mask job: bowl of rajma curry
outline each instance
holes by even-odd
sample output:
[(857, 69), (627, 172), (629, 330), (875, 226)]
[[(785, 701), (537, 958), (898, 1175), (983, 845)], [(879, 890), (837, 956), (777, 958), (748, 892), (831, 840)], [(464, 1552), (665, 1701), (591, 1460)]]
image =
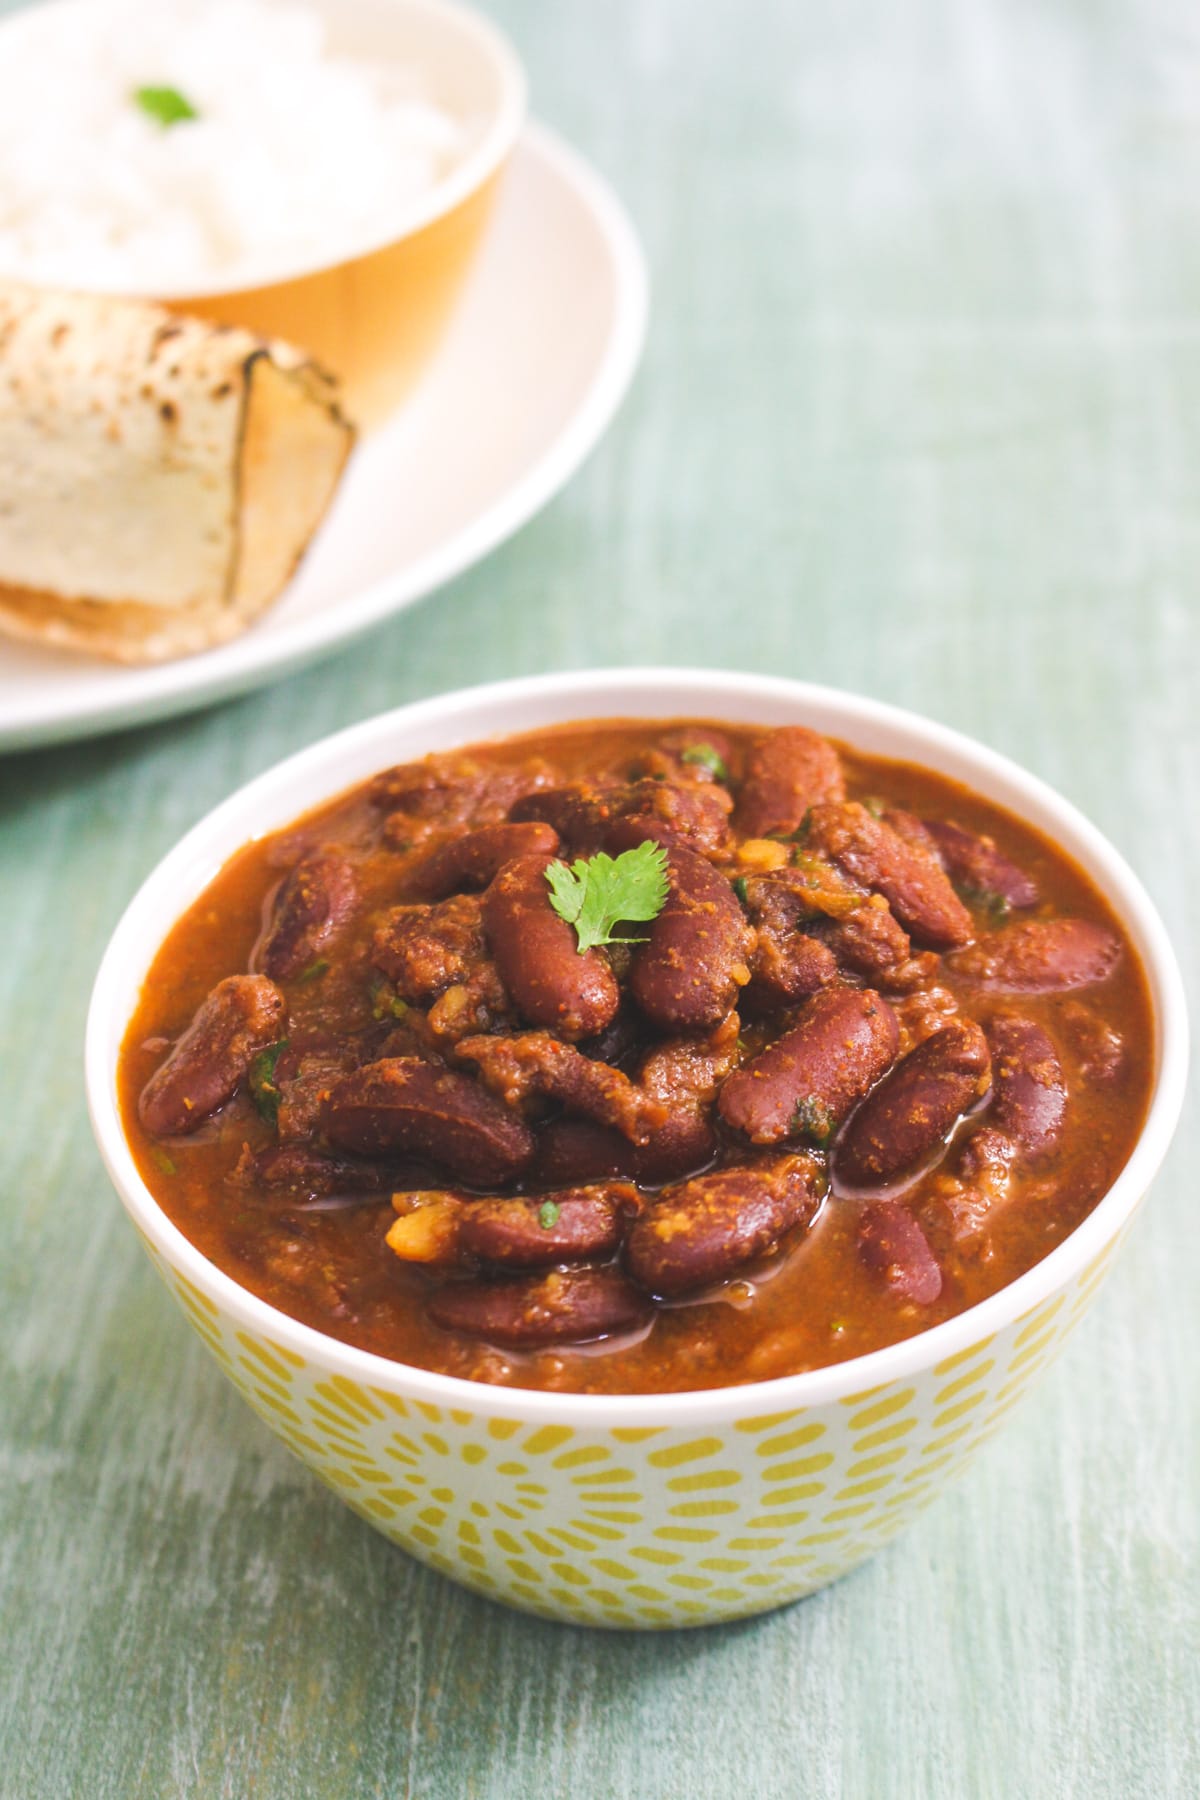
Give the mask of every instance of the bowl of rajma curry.
[(88, 1027), (87, 1073), (94, 1128), (108, 1169), (158, 1271), (228, 1376), (274, 1432), (357, 1512), (412, 1554), (474, 1590), (544, 1616), (613, 1627), (686, 1626), (761, 1612), (824, 1585), (882, 1546), (976, 1454), (1057, 1353), (1095, 1294), (1170, 1139), (1182, 1100), (1187, 1031), (1176, 963), (1150, 900), (1116, 851), (1062, 797), (981, 745), (919, 718), (846, 694), (781, 680), (698, 671), (638, 670), (548, 676), (439, 696), (345, 731), (260, 777), (199, 824), (151, 875), (116, 930), (97, 979)]

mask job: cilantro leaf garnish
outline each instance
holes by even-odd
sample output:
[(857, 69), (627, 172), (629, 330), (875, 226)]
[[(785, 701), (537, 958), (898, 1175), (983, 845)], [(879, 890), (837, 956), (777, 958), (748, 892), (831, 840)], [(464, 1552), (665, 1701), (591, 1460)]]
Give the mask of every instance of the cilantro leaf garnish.
[(968, 906), (983, 912), (989, 925), (998, 926), (1005, 922), (1011, 910), (1009, 901), (1003, 894), (989, 887), (964, 882), (954, 884), (959, 896)]
[(813, 824), (813, 810), (810, 806), (805, 812), (798, 826), (791, 832), (780, 831), (766, 833), (767, 837), (773, 841), (802, 848), (807, 844)]
[(388, 1018), (404, 1019), (410, 1011), (409, 1005), (397, 995), (391, 983), (382, 974), (372, 977), (369, 989), (373, 1016), (378, 1022)]
[(282, 1095), (274, 1079), (277, 1063), (289, 1040), (285, 1038), (259, 1052), (251, 1063), (248, 1076), (248, 1085), (257, 1110), (268, 1123), (274, 1125), (277, 1121)]
[(302, 984), (306, 984), (321, 978), (329, 971), (330, 964), (327, 959), (319, 957), (302, 969), (297, 977), (297, 981)]
[(706, 742), (702, 742), (686, 747), (681, 754), (681, 761), (686, 764), (698, 765), (707, 768), (717, 782), (726, 783), (729, 778), (729, 770), (723, 759), (712, 745)]
[(545, 1231), (549, 1231), (557, 1224), (561, 1211), (561, 1205), (548, 1199), (540, 1207), (538, 1213), (538, 1220), (540, 1228)]
[(817, 1148), (824, 1148), (832, 1137), (835, 1121), (827, 1106), (817, 1096), (809, 1095), (800, 1099), (795, 1106), (790, 1128), (794, 1134), (806, 1136)]
[(132, 91), (131, 99), (146, 115), (165, 129), (177, 124), (198, 119), (200, 115), (191, 102), (177, 88), (161, 85), (148, 85), (139, 87)]
[(666, 849), (649, 840), (613, 858), (602, 852), (569, 865), (557, 860), (549, 864), (544, 872), (550, 888), (550, 904), (559, 916), (575, 928), (580, 954), (599, 944), (643, 942), (641, 937), (616, 933), (617, 923), (654, 920), (665, 903), (669, 889)]

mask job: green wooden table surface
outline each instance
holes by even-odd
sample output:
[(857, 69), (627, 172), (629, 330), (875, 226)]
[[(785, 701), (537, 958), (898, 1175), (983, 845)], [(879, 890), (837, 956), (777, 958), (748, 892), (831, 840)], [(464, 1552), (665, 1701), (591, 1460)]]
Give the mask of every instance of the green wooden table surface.
[(565, 494), (487, 564), (338, 657), (261, 694), (175, 723), (0, 762), (0, 1792), (9, 1800), (170, 1796), (943, 1796), (1182, 1796), (1200, 1793), (1200, 1298), (1195, 1116), (1185, 1126), (1118, 1269), (1060, 1364), (964, 1480), (872, 1564), (807, 1602), (743, 1625), (663, 1637), (606, 1636), (523, 1619), (459, 1591), (390, 1548), (286, 1455), (227, 1385), (154, 1276), (103, 1174), (86, 1121), (79, 1058), (87, 994), (105, 940), (135, 886), (187, 825), (278, 757), (382, 708), (484, 678), (591, 664), (684, 661), (806, 676), (904, 704), (974, 733), (1061, 787), (1125, 850), (1161, 905), (1195, 993), (1200, 832), (1200, 23), (1172, 0), (806, 0), (493, 1), (529, 63), (535, 107), (614, 178), (644, 235), (655, 292), (646, 362), (612, 433)]

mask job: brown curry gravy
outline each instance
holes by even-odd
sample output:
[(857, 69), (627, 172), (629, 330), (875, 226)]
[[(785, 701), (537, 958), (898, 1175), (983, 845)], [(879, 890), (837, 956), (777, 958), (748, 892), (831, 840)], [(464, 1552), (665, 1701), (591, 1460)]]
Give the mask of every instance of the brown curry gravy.
[[(423, 1314), (431, 1276), (391, 1255), (383, 1238), (394, 1216), (387, 1194), (349, 1205), (239, 1189), (227, 1179), (244, 1151), (275, 1140), (244, 1090), (192, 1136), (157, 1143), (138, 1122), (139, 1092), (218, 979), (247, 968), (281, 877), (306, 847), (336, 840), (356, 857), (362, 892), (361, 906), (319, 978), (285, 983), (293, 1037), (323, 1026), (363, 1029), (372, 1017), (361, 969), (344, 973), (339, 959), (354, 939), (370, 938), (370, 916), (405, 899), (405, 871), (419, 855), (383, 845), (383, 814), (360, 787), (236, 853), (170, 932), (153, 960), (120, 1054), (119, 1085), (123, 1124), (140, 1173), (165, 1213), (206, 1257), (262, 1300), (321, 1332), (377, 1355), (452, 1375), (514, 1386), (597, 1393), (690, 1390), (770, 1379), (858, 1357), (938, 1324), (1009, 1284), (1063, 1241), (1111, 1186), (1138, 1139), (1152, 1085), (1154, 1032), (1147, 984), (1135, 952), (1102, 894), (1074, 862), (1032, 827), (962, 786), (921, 767), (865, 756), (839, 744), (850, 799), (883, 796), (889, 804), (986, 834), (1040, 885), (1042, 899), (1033, 916), (1066, 915), (1100, 922), (1120, 936), (1124, 950), (1114, 971), (1103, 983), (1069, 992), (982, 999), (961, 985), (943, 963), (934, 979), (983, 1023), (992, 1008), (1013, 1008), (1044, 1025), (1059, 1046), (1069, 1082), (1066, 1127), (1059, 1149), (1020, 1176), (1008, 1201), (988, 1215), (980, 1240), (964, 1246), (937, 1243), (944, 1276), (940, 1298), (924, 1307), (896, 1297), (857, 1254), (855, 1203), (829, 1196), (815, 1227), (708, 1298), (660, 1306), (649, 1330), (632, 1340), (515, 1353), (437, 1328)], [(753, 731), (713, 722), (657, 721), (560, 727), (456, 752), (495, 770), (548, 760), (563, 781), (622, 770), (663, 733), (684, 723), (730, 742), (733, 785)], [(945, 1163), (904, 1197), (916, 1209), (935, 1200)], [(1112, 1066), (1098, 1079), (1084, 1075), (1100, 1041)]]

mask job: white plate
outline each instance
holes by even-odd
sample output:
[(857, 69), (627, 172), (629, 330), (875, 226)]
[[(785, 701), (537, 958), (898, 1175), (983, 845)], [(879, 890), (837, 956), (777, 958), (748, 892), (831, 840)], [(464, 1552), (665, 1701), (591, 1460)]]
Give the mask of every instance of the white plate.
[(647, 284), (642, 255), (628, 219), (609, 188), (578, 156), (544, 128), (530, 125), (517, 145), (476, 270), (435, 363), (409, 405), (356, 449), (335, 503), (295, 581), (261, 622), (230, 645), (168, 665), (129, 670), (0, 640), (0, 747), (11, 749), (78, 737), (179, 713), (265, 683), (336, 648), (455, 577), (516, 531), (563, 485), (604, 431), (627, 387), (643, 343)]

